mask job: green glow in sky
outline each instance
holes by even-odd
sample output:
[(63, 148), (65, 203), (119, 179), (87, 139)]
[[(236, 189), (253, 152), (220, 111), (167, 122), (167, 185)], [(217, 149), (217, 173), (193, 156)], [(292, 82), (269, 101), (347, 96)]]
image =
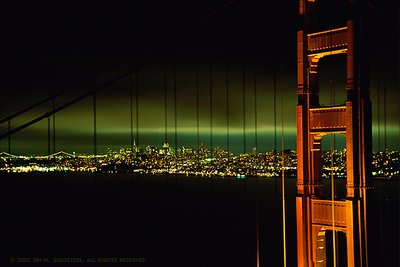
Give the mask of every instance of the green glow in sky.
[[(229, 90), (227, 102), (226, 71), (223, 65), (216, 65), (213, 70), (212, 91), (212, 102), (210, 102), (210, 83), (207, 66), (203, 64), (199, 71), (198, 126), (197, 119), (196, 75), (193, 65), (177, 68), (176, 91), (176, 110), (172, 67), (168, 65), (167, 79), (163, 76), (162, 65), (151, 66), (139, 73), (138, 114), (136, 114), (135, 95), (132, 104), (132, 130), (133, 138), (140, 146), (153, 145), (159, 146), (166, 137), (171, 145), (175, 147), (175, 139), (178, 146), (197, 147), (198, 142), (210, 147), (212, 133), (213, 145), (228, 149), (228, 133), (229, 135), (229, 149), (234, 153), (249, 152), (256, 146), (259, 152), (281, 148), (282, 104), (284, 113), (285, 148), (295, 148), (296, 127), (295, 123), (296, 87), (294, 79), (277, 79), (276, 112), (276, 135), (277, 145), (275, 143), (274, 102), (272, 77), (268, 69), (257, 68), (257, 84), (254, 83), (254, 66), (250, 65), (246, 70), (243, 83), (243, 72), (240, 64), (229, 66), (228, 83)], [(118, 149), (123, 146), (129, 147), (131, 143), (131, 112), (129, 79), (124, 79), (97, 94), (96, 124), (98, 152), (103, 154), (107, 148)], [(93, 99), (90, 97), (56, 114), (56, 151), (62, 150), (83, 153), (93, 153)], [(12, 152), (19, 154), (47, 154), (48, 146), (48, 121), (46, 119), (22, 131), (11, 138)], [(399, 121), (395, 91), (388, 89), (386, 105), (386, 138), (388, 148), (399, 149), (398, 139)], [(374, 138), (373, 149), (378, 150), (378, 116), (376, 100), (377, 96), (372, 90), (371, 97), (373, 104), (373, 134)], [(321, 103), (329, 104), (332, 84), (325, 76), (321, 77)], [(345, 99), (344, 82), (336, 77), (340, 70), (335, 75), (335, 104), (341, 104)], [(383, 149), (385, 141), (384, 110), (381, 103), (380, 112), (380, 148)], [(0, 144), (3, 151), (7, 151), (8, 139), (3, 139)], [(165, 92), (168, 105), (165, 108)], [(340, 140), (338, 146), (344, 146)], [(177, 134), (175, 138), (175, 126)]]

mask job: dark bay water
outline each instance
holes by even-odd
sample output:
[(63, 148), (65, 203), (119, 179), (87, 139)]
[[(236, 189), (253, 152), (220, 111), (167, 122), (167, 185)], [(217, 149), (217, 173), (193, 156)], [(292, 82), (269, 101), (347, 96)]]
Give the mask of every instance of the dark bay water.
[[(254, 178), (241, 179), (229, 178), (208, 178), (176, 176), (152, 176), (89, 174), (22, 174), (14, 175), (2, 174), (0, 178), (1, 222), (0, 243), (2, 250), (0, 254), (0, 266), (226, 266), (256, 266), (256, 230), (258, 209), (260, 256), (261, 266), (283, 266), (281, 180)], [(375, 181), (375, 200), (379, 216), (378, 233), (379, 253), (382, 266), (398, 266), (399, 234), (399, 180), (388, 181)], [(286, 210), (287, 254), (288, 266), (297, 266), (296, 246), (295, 179), (286, 179)], [(345, 182), (338, 181), (338, 193)], [(60, 258), (65, 263), (53, 262)], [(120, 262), (123, 258), (131, 263)], [(71, 262), (80, 259), (85, 262)], [(135, 259), (144, 262), (134, 263)]]

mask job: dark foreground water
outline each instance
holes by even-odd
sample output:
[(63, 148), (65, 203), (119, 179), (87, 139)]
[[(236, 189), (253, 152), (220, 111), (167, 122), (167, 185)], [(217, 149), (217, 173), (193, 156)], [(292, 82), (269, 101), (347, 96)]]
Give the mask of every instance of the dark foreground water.
[[(256, 238), (257, 206), (259, 211), (260, 266), (283, 266), (282, 238), (281, 179), (240, 179), (161, 176), (66, 174), (40, 174), (8, 175), (0, 174), (0, 201), (1, 205), (0, 230), (0, 266), (130, 266), (256, 266)], [(379, 223), (376, 227), (378, 248), (381, 266), (399, 266), (399, 260), (399, 185), (397, 181), (375, 181), (375, 202), (378, 206)], [(287, 266), (296, 266), (295, 179), (286, 179)]]

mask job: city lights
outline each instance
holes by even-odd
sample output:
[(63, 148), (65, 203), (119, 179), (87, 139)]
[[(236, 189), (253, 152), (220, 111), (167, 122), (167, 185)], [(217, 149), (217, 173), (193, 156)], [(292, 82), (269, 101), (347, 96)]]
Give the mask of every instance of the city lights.
[[(217, 147), (212, 151), (205, 147), (195, 148), (182, 147), (175, 150), (165, 143), (160, 147), (148, 146), (143, 149), (139, 147), (129, 148), (122, 148), (117, 151), (109, 149), (104, 155), (83, 155), (61, 151), (47, 156), (18, 156), (2, 152), (0, 156), (0, 172), (88, 172), (157, 174), (186, 175), (205, 177), (235, 177), (239, 178), (252, 177), (277, 177), (281, 175), (282, 153), (273, 151), (263, 153), (243, 154), (234, 154)], [(399, 163), (400, 151), (386, 151), (373, 154), (372, 173), (373, 177), (390, 178), (399, 176)], [(331, 178), (331, 168), (335, 177), (345, 179), (346, 175), (346, 155), (345, 150), (334, 150), (335, 163), (332, 169), (331, 164), (331, 151), (324, 152), (322, 156), (323, 164), (322, 178)], [(297, 153), (292, 149), (285, 151), (285, 177), (296, 177)]]

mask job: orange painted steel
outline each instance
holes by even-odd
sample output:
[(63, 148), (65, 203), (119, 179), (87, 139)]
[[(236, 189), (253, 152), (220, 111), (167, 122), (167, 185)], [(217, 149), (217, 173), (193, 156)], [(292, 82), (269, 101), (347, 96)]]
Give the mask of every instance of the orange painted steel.
[[(298, 104), (296, 108), (297, 132), (297, 151), (298, 155), (297, 172), (297, 185), (296, 210), (298, 267), (326, 266), (325, 231), (340, 231), (346, 234), (347, 266), (369, 266), (368, 250), (367, 211), (367, 198), (372, 187), (372, 182), (370, 174), (371, 154), (371, 106), (368, 84), (369, 79), (365, 69), (366, 62), (365, 57), (364, 37), (360, 21), (362, 6), (366, 1), (349, 1), (350, 10), (355, 10), (342, 27), (316, 32), (307, 32), (311, 22), (307, 19), (311, 10), (315, 8), (315, 1), (305, 0), (299, 0), (299, 15), (304, 18), (304, 23), (301, 29), (297, 34), (297, 84)], [(347, 166), (346, 181), (346, 198), (339, 200), (327, 200), (323, 198), (324, 194), (322, 183), (322, 137), (329, 134), (343, 134), (346, 139), (346, 162)], [(346, 84), (347, 100), (341, 106), (322, 107), (319, 103), (318, 66), (320, 58), (340, 54), (346, 54)]]

